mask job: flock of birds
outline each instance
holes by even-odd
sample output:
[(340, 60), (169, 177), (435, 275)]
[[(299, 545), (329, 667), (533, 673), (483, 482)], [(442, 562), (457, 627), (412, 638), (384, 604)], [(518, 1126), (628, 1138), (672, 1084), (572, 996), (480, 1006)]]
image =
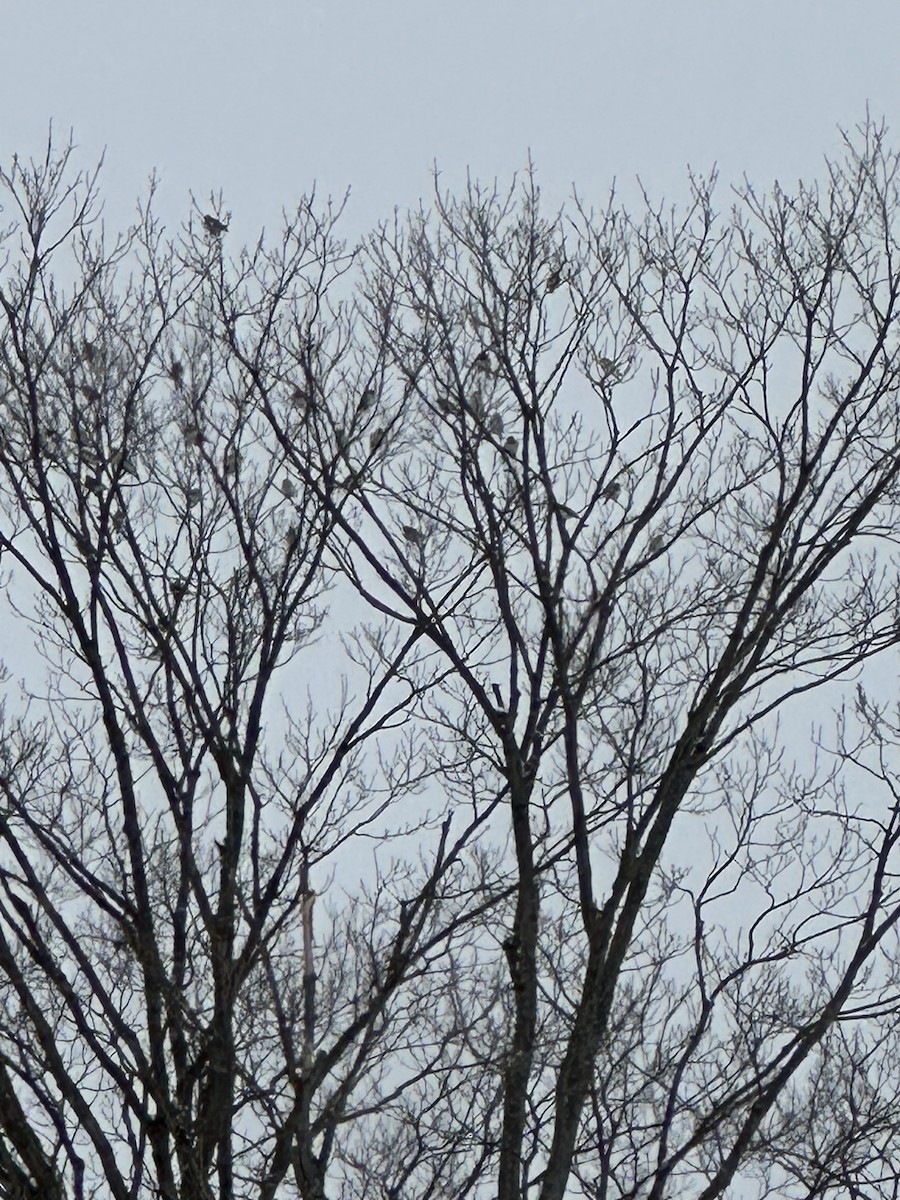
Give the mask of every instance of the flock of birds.
[[(483, 414), (477, 395), (475, 404), (469, 406), (478, 420), (484, 433), (496, 447), (509, 457), (517, 456), (520, 443), (514, 434), (504, 432), (504, 422), (501, 413)], [(91, 473), (85, 476), (85, 486), (92, 494), (101, 494), (103, 487), (100, 471), (102, 465), (98, 456), (85, 449), (82, 456)], [(204, 432), (195, 418), (189, 418), (180, 426), (185, 445), (190, 448), (200, 448), (205, 442)], [(212, 239), (219, 240), (229, 228), (228, 222), (210, 212), (202, 215), (202, 226)], [(136, 474), (134, 463), (121, 450), (110, 456), (107, 466), (115, 475)], [(471, 368), (474, 375), (490, 376), (494, 371), (490, 349), (482, 348), (472, 361)], [(379, 395), (374, 385), (369, 384), (361, 392), (357, 406), (358, 413), (368, 413), (378, 405)], [(400, 527), (403, 538), (411, 546), (422, 551), (426, 542), (426, 533), (412, 525), (405, 524)], [(564, 264), (558, 263), (551, 266), (545, 285), (547, 294), (555, 292), (565, 281)], [(240, 454), (235, 445), (225, 451), (222, 468), (226, 476), (238, 474)], [(382, 447), (388, 435), (387, 426), (379, 425), (370, 432), (368, 442), (370, 454), (374, 454)], [(184, 384), (184, 367), (176, 358), (168, 364), (168, 375), (179, 392)], [(312, 396), (304, 389), (295, 385), (292, 398), (295, 408), (308, 412)], [(297, 486), (288, 476), (276, 484), (282, 496), (289, 501), (294, 500), (299, 492)], [(621, 483), (615, 480), (607, 484), (600, 494), (604, 500), (616, 501), (621, 493)], [(198, 487), (187, 487), (184, 496), (190, 505), (198, 503), (203, 495)], [(82, 356), (90, 364), (96, 360), (96, 347), (86, 340)], [(648, 547), (652, 554), (662, 548), (664, 540), (658, 534)], [(560, 506), (562, 517), (578, 517), (573, 510)], [(614, 373), (614, 364), (601, 359), (601, 367), (608, 368), (607, 374)], [(82, 389), (87, 398), (91, 399), (92, 384), (88, 384)], [(288, 531), (288, 543), (293, 544), (295, 538), (293, 528)], [(100, 400), (99, 391), (94, 387), (95, 399)]]

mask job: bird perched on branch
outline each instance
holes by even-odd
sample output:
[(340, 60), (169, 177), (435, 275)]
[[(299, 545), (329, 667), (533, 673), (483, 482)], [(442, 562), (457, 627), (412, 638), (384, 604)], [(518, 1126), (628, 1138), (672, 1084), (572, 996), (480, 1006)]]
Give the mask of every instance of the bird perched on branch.
[(372, 386), (367, 386), (362, 393), (358, 405), (360, 411), (366, 411), (372, 408), (376, 402), (377, 396), (375, 390)]
[(557, 503), (555, 506), (556, 510), (564, 520), (574, 519), (578, 519), (580, 516), (579, 512), (570, 506), (564, 503)]
[(175, 576), (169, 582), (169, 586), (172, 596), (176, 603), (180, 602), (187, 595), (189, 588), (189, 583), (183, 576)]
[(109, 461), (110, 470), (115, 474), (120, 472), (124, 474), (135, 476), (137, 472), (134, 460), (126, 455), (124, 449), (118, 449), (111, 457)]
[(221, 237), (224, 232), (229, 228), (228, 224), (223, 222), (212, 214), (205, 214), (203, 217), (203, 223), (206, 230), (213, 237)]
[(420, 548), (424, 545), (425, 539), (424, 534), (411, 525), (402, 525), (402, 532), (405, 540), (411, 544)]

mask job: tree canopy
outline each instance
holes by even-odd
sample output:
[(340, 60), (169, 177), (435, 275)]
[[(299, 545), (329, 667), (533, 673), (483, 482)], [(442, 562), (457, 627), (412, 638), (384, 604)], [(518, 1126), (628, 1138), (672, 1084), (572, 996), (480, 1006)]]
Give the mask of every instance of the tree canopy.
[(278, 230), (241, 249), (221, 203), (167, 232), (147, 196), (133, 228), (110, 243), (99, 220), (99, 175), (79, 170), (71, 144), (0, 171), (0, 545), (6, 673), (0, 771), (0, 1197), (195, 1200), (637, 1197), (893, 1197), (900, 1177), (898, 644), (900, 501), (900, 159), (872, 123), (851, 135), (818, 184), (729, 191), (695, 177), (685, 204), (543, 206), (533, 172), (504, 189), (470, 183), (345, 245), (339, 206), (307, 196)]

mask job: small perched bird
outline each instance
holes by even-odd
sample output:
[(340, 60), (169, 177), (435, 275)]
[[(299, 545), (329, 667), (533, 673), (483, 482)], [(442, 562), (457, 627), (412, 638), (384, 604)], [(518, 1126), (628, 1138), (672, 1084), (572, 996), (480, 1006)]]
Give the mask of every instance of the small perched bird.
[(359, 411), (366, 411), (371, 409), (375, 404), (377, 397), (375, 390), (372, 386), (367, 386), (362, 393), (359, 402)]
[(490, 353), (486, 348), (481, 350), (474, 360), (472, 365), (474, 369), (483, 373), (489, 373), (491, 369), (491, 364)]
[(558, 265), (552, 269), (547, 280), (546, 287), (548, 294), (552, 294), (561, 286), (563, 279), (562, 267)]
[(424, 535), (414, 527), (410, 525), (403, 525), (401, 530), (406, 541), (415, 546), (422, 547), (425, 540)]
[(508, 435), (505, 439), (503, 445), (503, 450), (510, 455), (515, 455), (518, 451), (519, 446), (518, 439), (512, 435)]
[(170, 581), (169, 586), (172, 597), (177, 603), (184, 599), (189, 589), (188, 581), (184, 577), (176, 576)]
[(647, 548), (650, 553), (654, 554), (660, 551), (665, 546), (665, 535), (659, 533), (652, 536), (647, 543)]
[(190, 447), (195, 447), (201, 445), (205, 439), (203, 434), (197, 425), (189, 424), (183, 427), (183, 433), (185, 444)]
[(123, 474), (136, 475), (136, 468), (133, 460), (125, 454), (124, 450), (120, 449), (113, 454), (109, 461), (110, 470), (114, 473), (122, 472)]
[(310, 394), (307, 390), (298, 385), (294, 385), (291, 395), (291, 403), (301, 412), (305, 412), (309, 405), (311, 399)]
[(617, 481), (612, 481), (600, 492), (601, 498), (613, 501), (617, 499), (621, 491), (621, 484)]
[(279, 484), (279, 489), (284, 496), (289, 499), (293, 499), (297, 495), (297, 490), (296, 486), (290, 478), (286, 478)]
[(237, 447), (231, 447), (226, 453), (224, 457), (223, 466), (225, 474), (236, 474), (240, 461), (240, 455)]
[(379, 427), (372, 431), (369, 440), (370, 453), (374, 453), (383, 443), (386, 435), (386, 431), (384, 427)]
[(200, 488), (196, 487), (189, 487), (185, 493), (185, 498), (188, 505), (193, 506), (199, 503), (202, 498), (202, 492)]
[(203, 223), (205, 228), (210, 235), (218, 238), (228, 229), (228, 225), (210, 213), (203, 216)]
[(487, 432), (492, 436), (498, 438), (502, 436), (503, 432), (503, 420), (499, 413), (495, 413), (490, 418), (487, 424)]
[(169, 363), (168, 372), (169, 377), (179, 390), (183, 383), (184, 368), (182, 364), (178, 359), (172, 358)]
[(85, 339), (82, 350), (82, 356), (85, 362), (89, 364), (93, 364), (95, 360), (96, 354), (95, 345), (92, 341)]
[(100, 479), (95, 476), (91, 475), (85, 478), (85, 489), (94, 495), (98, 495), (102, 494), (103, 488)]

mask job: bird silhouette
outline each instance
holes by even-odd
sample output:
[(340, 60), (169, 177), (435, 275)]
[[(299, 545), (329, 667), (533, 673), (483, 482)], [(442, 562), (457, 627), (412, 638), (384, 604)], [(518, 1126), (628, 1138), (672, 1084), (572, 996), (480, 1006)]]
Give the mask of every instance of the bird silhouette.
[(228, 224), (223, 222), (212, 214), (205, 214), (203, 217), (203, 223), (205, 228), (210, 235), (219, 238), (229, 228)]
[(176, 603), (181, 601), (186, 595), (189, 588), (188, 581), (180, 576), (175, 576), (170, 582), (169, 586), (172, 596)]

